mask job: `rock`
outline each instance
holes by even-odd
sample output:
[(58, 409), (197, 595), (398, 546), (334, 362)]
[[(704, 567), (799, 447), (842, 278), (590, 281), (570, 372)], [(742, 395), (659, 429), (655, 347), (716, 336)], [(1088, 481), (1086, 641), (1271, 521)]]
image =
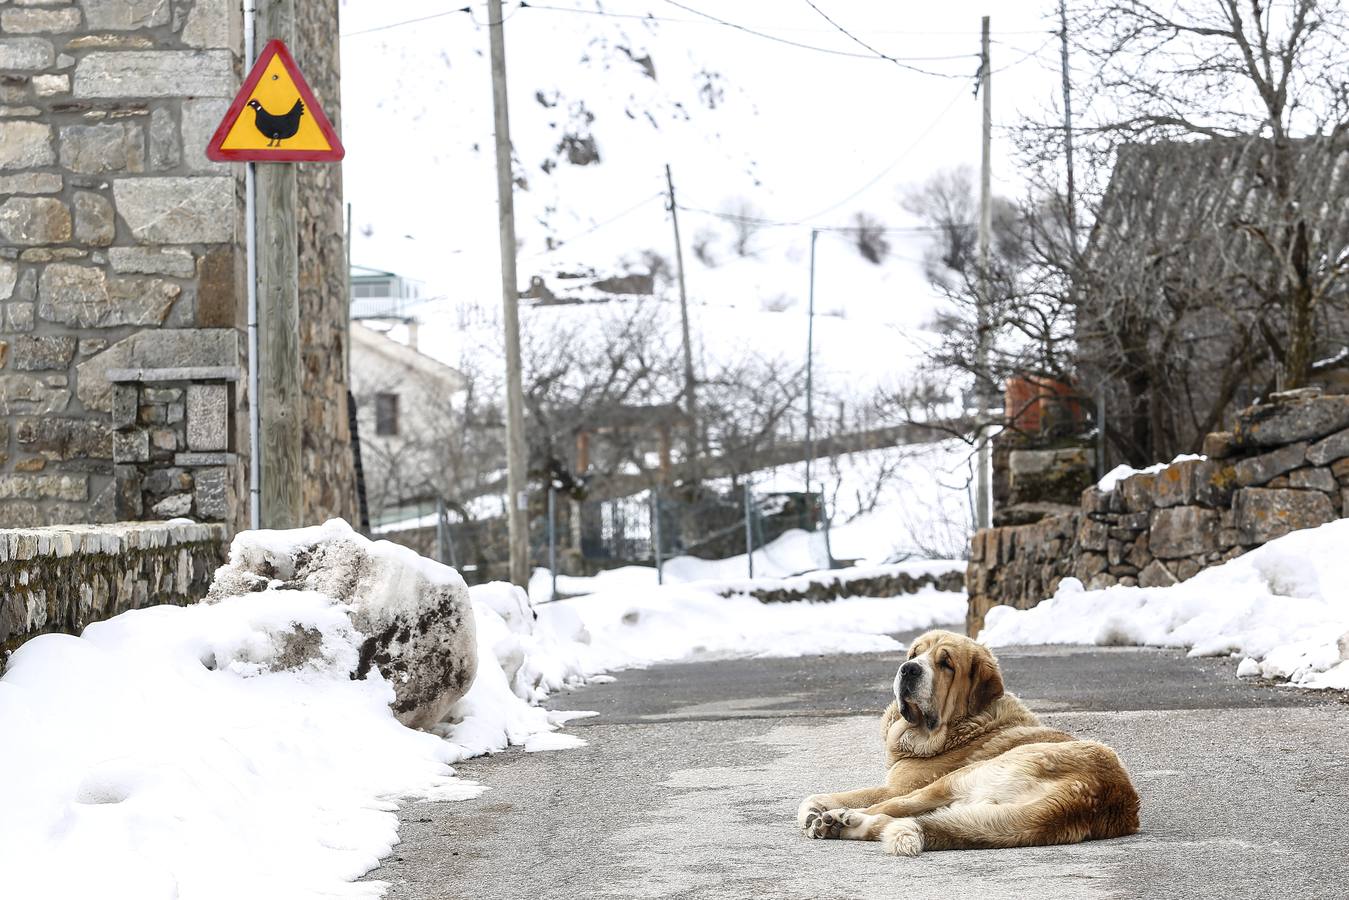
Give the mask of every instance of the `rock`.
[(1288, 474), (1290, 487), (1298, 489), (1318, 490), (1329, 493), (1337, 490), (1337, 482), (1330, 469), (1326, 468), (1305, 468), (1292, 471)]
[(198, 48), (229, 48), (231, 35), (229, 18), (231, 5), (227, 0), (196, 0), (182, 29), (181, 38), (186, 45)]
[(1304, 465), (1308, 445), (1304, 442), (1298, 442), (1261, 455), (1241, 460), (1236, 463), (1235, 470), (1237, 483), (1245, 487), (1264, 485), (1279, 475)]
[(1349, 458), (1344, 458), (1331, 463), (1330, 470), (1341, 487), (1349, 486)]
[(1144, 512), (1153, 508), (1154, 504), (1156, 475), (1147, 473), (1141, 473), (1126, 478), (1116, 487), (1123, 499), (1125, 509), (1129, 512)]
[(234, 539), (228, 564), (217, 571), (207, 602), (265, 587), (269, 578), (282, 581), (281, 589), (313, 590), (345, 605), (352, 624), (365, 638), (350, 674), (361, 679), (377, 668), (394, 692), (393, 712), (408, 727), (427, 728), (441, 721), (472, 684), (477, 668), (476, 628), (468, 589), (457, 571), (421, 557), (409, 549), (383, 541), (372, 542), (354, 532), (344, 521), (332, 520), (322, 526), (277, 532), (244, 532)]
[(116, 209), (138, 240), (148, 243), (180, 244), (201, 243), (223, 243), (233, 239), (235, 220), (235, 187), (233, 178), (226, 176), (201, 176), (197, 177), (126, 178), (116, 180), (113, 187)]
[(1185, 581), (1193, 577), (1203, 568), (1202, 564), (1192, 559), (1182, 559), (1176, 566), (1175, 574), (1179, 581)]
[(140, 172), (144, 170), (144, 135), (140, 125), (127, 122), (110, 124), (64, 126), (60, 131), (60, 162), (63, 167), (75, 172), (87, 174), (99, 174), (109, 172)]
[(1178, 583), (1177, 579), (1164, 564), (1158, 560), (1154, 560), (1141, 570), (1138, 577), (1138, 586), (1146, 588), (1159, 587), (1167, 587)]
[(51, 42), (41, 38), (27, 37), (0, 38), (0, 70), (40, 70), (48, 68), (55, 62), (55, 49)]
[(137, 30), (165, 24), (169, 21), (170, 5), (166, 0), (81, 0), (80, 5), (84, 10), (87, 27), (91, 30)]
[(68, 367), (76, 351), (77, 339), (69, 336), (15, 336), (10, 347), (11, 368), (21, 371), (63, 370)]
[(1250, 407), (1238, 413), (1235, 434), (1240, 445), (1254, 447), (1273, 447), (1303, 441), (1313, 441), (1349, 427), (1349, 395), (1333, 395)]
[(233, 518), (234, 510), (233, 496), (229, 488), (229, 471), (223, 467), (212, 467), (199, 470), (195, 473), (194, 486), (196, 506), (200, 517), (207, 520), (229, 521)]
[(228, 390), (225, 384), (195, 384), (188, 385), (186, 407), (188, 448), (195, 451), (224, 450), (228, 448), (228, 427), (229, 423)]
[(1235, 465), (1220, 461), (1208, 461), (1195, 471), (1196, 481), (1194, 487), (1194, 501), (1200, 505), (1218, 509), (1227, 509), (1230, 505), (1232, 492), (1238, 485)]
[(231, 97), (236, 87), (231, 51), (225, 50), (189, 51), (177, 50), (93, 51), (80, 59), (75, 71), (74, 96), (82, 98), (124, 98)]
[(1336, 515), (1330, 499), (1323, 493), (1315, 491), (1259, 488), (1245, 488), (1236, 492), (1234, 503), (1235, 524), (1245, 544), (1261, 544), (1293, 531), (1317, 526), (1336, 519)]
[(1153, 502), (1158, 507), (1168, 507), (1195, 503), (1198, 486), (1204, 482), (1204, 476), (1212, 465), (1205, 460), (1186, 460), (1168, 466), (1155, 475)]
[(146, 431), (138, 429), (132, 431), (118, 432), (113, 435), (113, 458), (116, 463), (146, 462), (150, 459), (149, 435)]
[(1307, 452), (1307, 460), (1311, 465), (1322, 466), (1342, 458), (1349, 457), (1349, 429), (1344, 429), (1310, 446)]
[(51, 126), (41, 122), (19, 121), (0, 122), (0, 170), (26, 168), (51, 165), (57, 160), (53, 151)]
[(1088, 518), (1084, 518), (1078, 529), (1077, 538), (1078, 545), (1083, 549), (1097, 552), (1106, 551), (1107, 547), (1109, 530), (1106, 525)]
[(101, 195), (90, 192), (76, 192), (74, 199), (74, 233), (77, 240), (95, 246), (105, 246), (112, 243), (115, 235), (115, 226), (114, 215), (111, 204)]
[(193, 495), (186, 493), (172, 494), (153, 505), (152, 511), (155, 516), (162, 519), (167, 519), (183, 517), (188, 515), (192, 508)]
[(1268, 399), (1269, 403), (1284, 403), (1317, 398), (1323, 396), (1324, 390), (1318, 386), (1306, 387), (1271, 393)]
[(1086, 586), (1088, 590), (1099, 590), (1111, 587), (1118, 583), (1116, 577), (1106, 572), (1102, 572), (1092, 577)]
[(1085, 584), (1097, 575), (1107, 570), (1108, 564), (1106, 556), (1101, 553), (1088, 552), (1080, 555), (1073, 570), (1073, 575)]
[(123, 325), (157, 325), (163, 322), (173, 302), (182, 291), (178, 285), (161, 279), (132, 276), (107, 276), (103, 268), (61, 263), (46, 266), (40, 280), (38, 316), (44, 320), (84, 328)]
[(195, 274), (196, 268), (195, 260), (191, 252), (183, 248), (171, 247), (158, 248), (138, 246), (139, 247), (113, 247), (108, 251), (113, 270), (118, 273), (137, 274), (157, 274), (189, 279)]
[(157, 108), (151, 113), (148, 134), (148, 149), (149, 165), (152, 170), (159, 171), (176, 167), (181, 159), (178, 130), (171, 114), (166, 108)]
[(1217, 534), (1219, 526), (1219, 515), (1213, 511), (1194, 506), (1184, 506), (1156, 510), (1153, 514), (1149, 538), (1149, 548), (1152, 555), (1160, 559), (1173, 559), (1201, 554), (1217, 549)]
[(33, 194), (56, 193), (62, 189), (63, 181), (60, 174), (36, 172), (26, 172), (5, 176), (0, 176), (0, 195), (17, 194)]
[(63, 243), (70, 240), (72, 233), (72, 221), (70, 212), (60, 200), (47, 197), (11, 197), (0, 205), (0, 238), (12, 243), (31, 246)]
[(1223, 459), (1233, 455), (1236, 451), (1235, 435), (1231, 432), (1214, 432), (1205, 435), (1201, 451), (1202, 455), (1212, 460)]
[(181, 127), (184, 162), (189, 170), (203, 172), (228, 172), (230, 164), (211, 161), (205, 155), (206, 148), (215, 130), (230, 105), (228, 100), (219, 98), (203, 98), (199, 99), (187, 99), (182, 102), (182, 122)]
[(80, 23), (80, 13), (74, 6), (58, 9), (7, 9), (0, 13), (0, 31), (11, 34), (62, 33), (76, 30)]

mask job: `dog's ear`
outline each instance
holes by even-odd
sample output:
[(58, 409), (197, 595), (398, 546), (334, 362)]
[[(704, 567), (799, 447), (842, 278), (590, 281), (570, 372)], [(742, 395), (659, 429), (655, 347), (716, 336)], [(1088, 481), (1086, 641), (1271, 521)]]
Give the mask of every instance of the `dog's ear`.
[(985, 651), (977, 654), (971, 671), (972, 685), (969, 697), (968, 715), (975, 715), (981, 712), (1004, 694), (1004, 687), (1000, 672), (995, 659)]

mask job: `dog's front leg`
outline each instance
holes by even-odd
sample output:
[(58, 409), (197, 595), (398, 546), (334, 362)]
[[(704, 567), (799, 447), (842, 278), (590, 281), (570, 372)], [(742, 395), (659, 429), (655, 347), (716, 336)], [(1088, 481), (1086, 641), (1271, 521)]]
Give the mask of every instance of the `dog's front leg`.
[(823, 813), (833, 810), (867, 807), (894, 796), (893, 789), (885, 786), (828, 794), (814, 794), (804, 799), (798, 809), (798, 824), (807, 835), (813, 838), (826, 838), (839, 837), (838, 829), (832, 825), (826, 827), (821, 818)]

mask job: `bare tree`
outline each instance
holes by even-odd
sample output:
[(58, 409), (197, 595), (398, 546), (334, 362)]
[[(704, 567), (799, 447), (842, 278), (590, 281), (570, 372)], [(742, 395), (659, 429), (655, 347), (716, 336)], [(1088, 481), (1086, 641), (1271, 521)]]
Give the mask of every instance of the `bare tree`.
[(877, 219), (866, 212), (858, 212), (854, 217), (854, 227), (850, 232), (859, 254), (868, 261), (878, 266), (890, 252), (890, 244), (886, 237), (884, 225)]

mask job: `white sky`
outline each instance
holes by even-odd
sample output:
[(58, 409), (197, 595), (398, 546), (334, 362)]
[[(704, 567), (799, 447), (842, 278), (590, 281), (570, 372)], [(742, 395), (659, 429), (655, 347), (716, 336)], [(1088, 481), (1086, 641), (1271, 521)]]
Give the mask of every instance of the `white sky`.
[[(1053, 2), (880, 3), (875, 0), (815, 0), (817, 6), (863, 40), (895, 58), (957, 57), (914, 61), (915, 66), (961, 77), (934, 77), (901, 69), (888, 61), (841, 56), (786, 45), (710, 22), (665, 0), (603, 0), (608, 16), (519, 7), (508, 0), (506, 36), (513, 141), (532, 185), (529, 192), (516, 192), (521, 278), (575, 260), (605, 267), (622, 254), (650, 247), (670, 255), (669, 223), (661, 201), (653, 201), (571, 243), (564, 253), (539, 257), (543, 232), (531, 218), (554, 205), (552, 234), (572, 238), (663, 189), (663, 164), (672, 163), (682, 205), (722, 209), (732, 197), (747, 197), (763, 217), (796, 221), (833, 206), (874, 179), (856, 198), (810, 222), (840, 225), (861, 209), (894, 226), (914, 224), (898, 205), (898, 194), (942, 168), (979, 163), (980, 103), (973, 95), (981, 14), (992, 14), (995, 124), (1053, 103), (1060, 84)], [(446, 11), (445, 0), (344, 0), (342, 10), (344, 174), (346, 199), (354, 206), (354, 262), (404, 272), (428, 281), (430, 293), (499, 299), (495, 190), (485, 2), (474, 2), (472, 16), (457, 12), (398, 27), (382, 27)], [(820, 239), (820, 305), (863, 316), (878, 313), (909, 328), (920, 324), (933, 307), (919, 269), (925, 237), (899, 233), (890, 265), (872, 268), (834, 236)], [(808, 227), (771, 229), (761, 233), (762, 272), (751, 277), (690, 271), (690, 292), (716, 293), (706, 301), (740, 306), (758, 302), (744, 292), (804, 294)], [(849, 53), (866, 53), (801, 0), (679, 0), (686, 6), (791, 41)], [(584, 97), (595, 113), (603, 164), (546, 176), (534, 165), (554, 140), (533, 93), (541, 88)], [(638, 109), (654, 104), (652, 90), (684, 102), (694, 115), (686, 127), (649, 128), (619, 119), (630, 92)], [(649, 49), (658, 73), (655, 85), (629, 69), (606, 70), (592, 64), (596, 39)], [(704, 67), (723, 74), (728, 101), (713, 114), (700, 108), (690, 91), (692, 73)], [(994, 129), (994, 191), (1016, 195), (1022, 188), (1000, 129)], [(726, 223), (692, 213), (681, 216), (686, 255), (697, 231)], [(596, 0), (540, 0), (540, 6), (597, 8)], [(647, 13), (661, 18), (655, 25), (628, 17)]]

